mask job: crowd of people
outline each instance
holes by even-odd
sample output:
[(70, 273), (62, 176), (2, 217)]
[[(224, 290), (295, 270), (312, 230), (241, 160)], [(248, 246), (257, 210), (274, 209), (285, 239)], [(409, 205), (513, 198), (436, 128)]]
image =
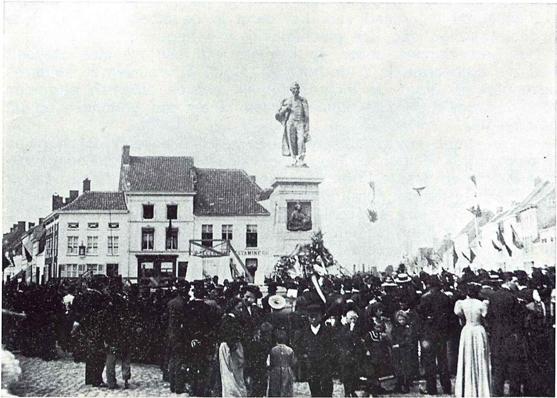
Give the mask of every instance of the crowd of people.
[[(409, 275), (402, 264), (393, 275), (314, 276), (283, 281), (269, 281), (262, 289), (241, 279), (221, 282), (216, 278), (191, 282), (177, 280), (163, 288), (127, 283), (121, 279), (95, 276), (84, 282), (42, 286), (11, 283), (3, 288), (3, 343), (9, 350), (49, 360), (55, 359), (60, 352), (71, 353), (75, 361), (85, 361), (85, 383), (97, 387), (128, 388), (132, 375), (131, 362), (153, 363), (160, 366), (161, 376), (172, 392), (203, 396), (294, 396), (294, 381), (308, 382), (312, 396), (332, 396), (334, 378), (344, 385), (345, 396), (354, 396), (359, 389), (373, 395), (388, 394), (384, 381), (395, 376), (395, 392), (409, 392), (413, 382), (425, 378), (424, 394), (438, 394), (438, 375), (442, 393), (460, 396), (502, 396), (508, 380), (510, 396), (554, 396), (555, 268), (534, 269), (530, 275), (523, 271), (509, 272), (466, 271), (459, 277), (450, 273)], [(120, 363), (123, 385), (117, 383), (115, 368)], [(451, 376), (456, 376), (454, 390), (451, 381)], [(106, 368), (106, 383), (102, 378)]]

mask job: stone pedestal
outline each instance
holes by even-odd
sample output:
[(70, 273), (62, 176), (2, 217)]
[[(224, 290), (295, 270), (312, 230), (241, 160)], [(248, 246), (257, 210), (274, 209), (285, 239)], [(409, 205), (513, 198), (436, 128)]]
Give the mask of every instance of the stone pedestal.
[[(303, 244), (310, 243), (312, 235), (321, 228), (319, 197), (319, 184), (324, 180), (309, 168), (300, 168), (288, 167), (277, 176), (272, 184), (273, 192), (269, 199), (272, 217), (272, 229), (275, 243), (273, 253), (276, 257), (284, 255), (290, 255), (294, 250), (297, 244)], [(301, 208), (301, 216), (293, 216), (297, 203)]]

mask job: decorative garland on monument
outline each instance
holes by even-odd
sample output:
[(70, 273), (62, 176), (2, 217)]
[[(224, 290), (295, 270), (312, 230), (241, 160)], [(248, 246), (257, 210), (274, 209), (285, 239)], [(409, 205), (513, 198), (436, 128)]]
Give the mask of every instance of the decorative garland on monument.
[[(336, 261), (333, 256), (324, 245), (323, 240), (323, 235), (321, 231), (318, 231), (313, 234), (310, 244), (303, 245), (299, 245), (293, 254), (289, 256), (282, 256), (275, 265), (273, 273), (273, 277), (278, 277), (284, 281), (295, 278), (296, 276), (305, 277), (309, 277), (315, 271), (324, 271), (326, 274), (326, 268), (336, 263)], [(295, 266), (299, 263), (299, 267)]]

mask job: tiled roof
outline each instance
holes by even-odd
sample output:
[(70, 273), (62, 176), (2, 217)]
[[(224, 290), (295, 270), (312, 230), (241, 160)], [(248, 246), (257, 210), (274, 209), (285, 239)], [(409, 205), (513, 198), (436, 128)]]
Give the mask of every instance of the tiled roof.
[(123, 192), (104, 192), (92, 191), (90, 192), (86, 192), (67, 205), (59, 209), (59, 211), (68, 211), (91, 210), (127, 210), (127, 208)]
[(262, 191), (260, 187), (249, 177), (245, 171), (236, 169), (222, 169), (196, 168), (197, 181), (196, 186), (197, 195), (194, 198), (194, 214), (197, 216), (236, 216), (259, 215), (269, 215), (268, 211), (263, 208), (257, 201), (258, 196)]
[(129, 156), (129, 164), (122, 164), (121, 168), (119, 187), (119, 191), (144, 192), (193, 192), (194, 188), (192, 172), (194, 163), (192, 157), (140, 156)]

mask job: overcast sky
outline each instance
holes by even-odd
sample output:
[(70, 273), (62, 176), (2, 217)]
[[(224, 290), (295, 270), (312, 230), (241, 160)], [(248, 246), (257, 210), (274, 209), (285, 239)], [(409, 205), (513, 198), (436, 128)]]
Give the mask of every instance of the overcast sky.
[[(130, 144), (132, 155), (192, 155), (198, 167), (245, 168), (265, 188), (288, 161), (280, 155), (281, 127), (273, 115), (295, 79), (309, 102), (312, 138), (306, 157), (312, 171), (324, 178), (320, 193), (325, 243), (342, 264), (366, 263), (380, 266), (397, 262), (405, 251), (432, 244), (433, 239), (458, 232), (472, 216), (466, 210), (473, 202), (472, 174), (477, 176), (482, 207), (494, 209), (520, 199), (532, 189), (535, 176), (553, 180), (555, 157), (555, 13), (553, 5), (262, 4), (224, 5), (153, 3), (5, 3), (4, 47), (5, 73), (3, 129), (3, 231), (19, 220), (35, 221), (49, 213), (53, 192), (67, 196), (68, 189), (81, 189), (81, 181), (89, 176), (94, 190), (117, 190), (121, 145)], [(369, 180), (376, 181), (378, 222), (371, 224), (364, 213), (370, 199)], [(411, 188), (416, 186), (427, 186), (420, 198)]]

